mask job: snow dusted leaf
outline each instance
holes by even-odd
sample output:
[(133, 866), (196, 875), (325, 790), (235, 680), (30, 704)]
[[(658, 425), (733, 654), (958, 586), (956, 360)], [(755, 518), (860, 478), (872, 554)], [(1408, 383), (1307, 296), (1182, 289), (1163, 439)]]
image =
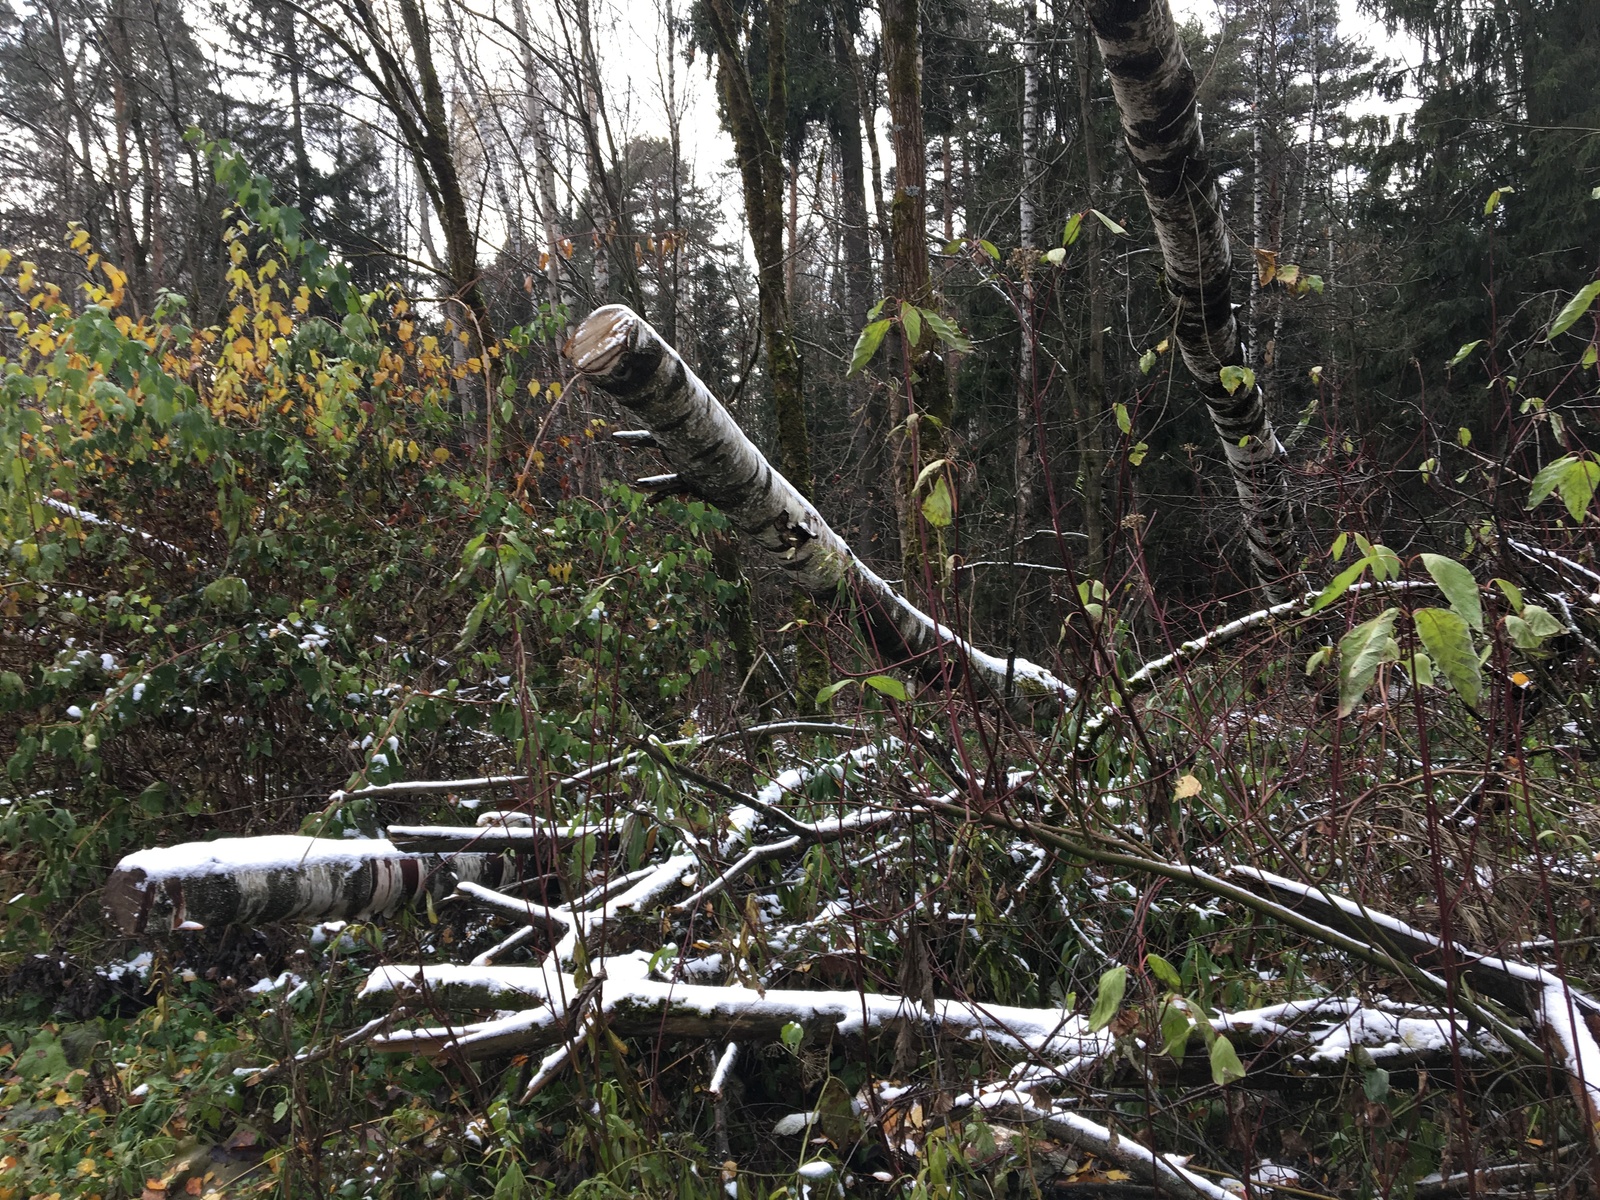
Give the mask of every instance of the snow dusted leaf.
[(1178, 800), (1189, 799), (1199, 795), (1203, 788), (1197, 777), (1192, 774), (1184, 774), (1178, 781), (1173, 797)]

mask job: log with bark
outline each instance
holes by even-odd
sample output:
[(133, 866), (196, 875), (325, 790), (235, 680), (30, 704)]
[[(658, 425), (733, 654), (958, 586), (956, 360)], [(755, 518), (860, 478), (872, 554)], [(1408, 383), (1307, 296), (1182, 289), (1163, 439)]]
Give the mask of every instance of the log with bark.
[(431, 896), (439, 900), (464, 880), (494, 885), (509, 877), (509, 864), (499, 855), (478, 853), (443, 856), (404, 853), (386, 839), (328, 839), (286, 835), (223, 839), (140, 851), (122, 858), (113, 872), (103, 895), (104, 910), (115, 925), (129, 935), (160, 929), (190, 929), (296, 920), (355, 919), (388, 913)]
[(891, 662), (975, 678), (995, 696), (1006, 696), (1008, 677), (1021, 708), (1061, 709), (1075, 700), (1076, 691), (1046, 668), (1022, 659), (1010, 660), (984, 652), (912, 604), (860, 560), (806, 497), (772, 466), (672, 347), (640, 316), (624, 306), (612, 305), (596, 310), (578, 328), (564, 351), (576, 369), (594, 386), (630, 410), (647, 425), (664, 457), (687, 488), (720, 508), (735, 527), (776, 559), (798, 585), (822, 601), (854, 600), (878, 652)]

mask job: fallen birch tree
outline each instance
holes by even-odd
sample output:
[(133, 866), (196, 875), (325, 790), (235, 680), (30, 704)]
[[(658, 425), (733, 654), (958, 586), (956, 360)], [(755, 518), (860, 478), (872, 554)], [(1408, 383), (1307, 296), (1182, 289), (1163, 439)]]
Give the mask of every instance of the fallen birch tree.
[(675, 471), (674, 485), (714, 503), (737, 529), (777, 561), (797, 585), (820, 600), (854, 602), (876, 651), (889, 661), (930, 673), (968, 674), (996, 697), (1017, 696), (1025, 709), (1033, 705), (1056, 711), (1071, 705), (1077, 692), (1042, 665), (988, 654), (910, 602), (862, 562), (797, 488), (769, 463), (720, 403), (649, 323), (624, 305), (608, 305), (593, 312), (577, 329), (563, 353), (589, 383), (643, 420), (654, 444)]

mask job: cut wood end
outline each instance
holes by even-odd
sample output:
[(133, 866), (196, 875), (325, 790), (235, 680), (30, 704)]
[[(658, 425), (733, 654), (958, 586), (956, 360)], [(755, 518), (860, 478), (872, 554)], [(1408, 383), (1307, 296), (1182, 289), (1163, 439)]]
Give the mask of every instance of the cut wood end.
[(618, 357), (631, 343), (635, 331), (641, 322), (637, 314), (625, 305), (607, 305), (596, 310), (582, 322), (567, 343), (563, 353), (579, 372), (587, 374), (604, 374), (614, 366)]

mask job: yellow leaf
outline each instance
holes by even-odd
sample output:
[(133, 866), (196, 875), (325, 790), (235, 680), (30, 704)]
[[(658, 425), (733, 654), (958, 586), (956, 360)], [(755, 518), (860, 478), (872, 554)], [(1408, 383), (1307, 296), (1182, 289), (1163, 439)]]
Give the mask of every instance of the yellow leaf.
[(445, 447), (438, 447), (432, 451), (431, 457), (435, 463), (442, 464), (450, 460), (450, 453)]
[(1131, 1177), (1129, 1173), (1121, 1170), (1113, 1169), (1104, 1172), (1104, 1179), (1110, 1182), (1124, 1182), (1130, 1180)]
[(1192, 774), (1185, 774), (1178, 780), (1174, 795), (1176, 799), (1180, 800), (1192, 798), (1200, 794), (1202, 786), (1197, 777)]
[(59, 1089), (52, 1100), (55, 1105), (63, 1107), (72, 1103), (73, 1098), (70, 1093), (63, 1089)]
[(1259, 285), (1266, 288), (1278, 274), (1276, 252), (1253, 248), (1258, 272)]
[(76, 1165), (76, 1170), (80, 1175), (94, 1176), (98, 1175), (95, 1161), (91, 1158), (85, 1157), (78, 1161)]

